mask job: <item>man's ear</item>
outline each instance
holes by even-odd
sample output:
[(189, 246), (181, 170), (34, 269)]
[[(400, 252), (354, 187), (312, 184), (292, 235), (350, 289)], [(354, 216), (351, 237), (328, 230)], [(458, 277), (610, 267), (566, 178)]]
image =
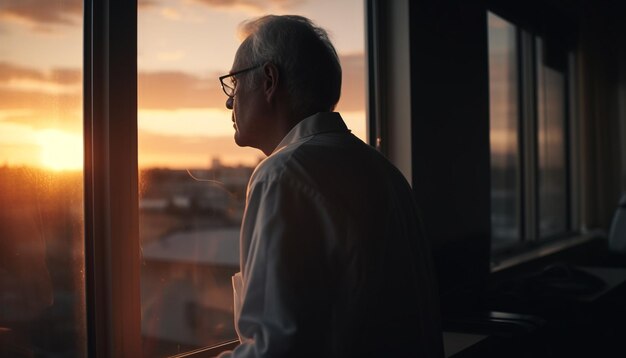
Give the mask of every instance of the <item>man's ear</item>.
[(278, 87), (280, 83), (280, 75), (277, 66), (271, 62), (267, 62), (267, 63), (263, 65), (264, 77), (264, 91), (266, 99), (269, 102), (273, 101), (274, 97), (276, 96), (278, 91)]

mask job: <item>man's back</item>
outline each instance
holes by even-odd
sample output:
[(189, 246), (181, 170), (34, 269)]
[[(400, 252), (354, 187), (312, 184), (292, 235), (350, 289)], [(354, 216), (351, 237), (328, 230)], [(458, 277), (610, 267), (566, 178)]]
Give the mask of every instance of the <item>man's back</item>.
[(260, 356), (318, 357), (417, 356), (437, 357), (441, 355), (441, 335), (436, 291), (428, 248), (419, 226), (418, 216), (410, 188), (398, 170), (376, 151), (349, 133), (337, 113), (321, 113), (304, 120), (286, 136), (274, 153), (257, 168), (250, 183), (247, 208), (242, 229), (242, 269), (249, 302), (244, 302), (239, 325), (242, 334), (257, 341), (265, 340)]

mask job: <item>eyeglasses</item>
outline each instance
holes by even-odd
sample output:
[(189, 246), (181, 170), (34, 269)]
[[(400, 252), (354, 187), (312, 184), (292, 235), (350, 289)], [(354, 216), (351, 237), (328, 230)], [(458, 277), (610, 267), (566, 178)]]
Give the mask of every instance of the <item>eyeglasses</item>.
[(231, 98), (234, 97), (237, 83), (235, 76), (252, 70), (257, 68), (261, 66), (260, 64), (244, 69), (225, 75), (219, 77), (220, 82), (223, 90), (226, 95)]

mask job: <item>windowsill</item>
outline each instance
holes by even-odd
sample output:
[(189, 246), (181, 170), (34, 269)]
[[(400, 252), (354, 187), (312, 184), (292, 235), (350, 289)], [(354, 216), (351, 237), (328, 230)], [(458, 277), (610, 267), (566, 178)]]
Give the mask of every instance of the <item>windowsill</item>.
[(508, 257), (498, 260), (492, 260), (491, 267), (491, 272), (494, 273), (524, 263), (553, 254), (560, 251), (591, 241), (606, 234), (601, 230), (591, 230), (591, 231), (565, 239), (554, 241)]
[(199, 357), (206, 358), (215, 357), (224, 351), (233, 350), (240, 343), (238, 339), (236, 339), (213, 346), (179, 354), (168, 358), (194, 358), (192, 357), (201, 358)]

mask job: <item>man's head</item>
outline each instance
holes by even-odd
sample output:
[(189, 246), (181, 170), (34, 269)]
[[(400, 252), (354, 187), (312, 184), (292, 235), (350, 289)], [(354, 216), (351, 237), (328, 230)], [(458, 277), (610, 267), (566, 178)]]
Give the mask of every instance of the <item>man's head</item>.
[(341, 68), (336, 51), (325, 30), (315, 26), (310, 20), (300, 16), (278, 16), (270, 15), (244, 22), (240, 29), (244, 39), (236, 54), (231, 73), (251, 69), (234, 76), (237, 87), (232, 98), (227, 101), (227, 107), (233, 110), (233, 117), (237, 131), (234, 138), (239, 146), (253, 146), (261, 149), (267, 154), (273, 150), (266, 142), (271, 142), (275, 146), (281, 138), (272, 138), (275, 131), (283, 135), (300, 120), (315, 113), (334, 110), (340, 96), (341, 82)]

